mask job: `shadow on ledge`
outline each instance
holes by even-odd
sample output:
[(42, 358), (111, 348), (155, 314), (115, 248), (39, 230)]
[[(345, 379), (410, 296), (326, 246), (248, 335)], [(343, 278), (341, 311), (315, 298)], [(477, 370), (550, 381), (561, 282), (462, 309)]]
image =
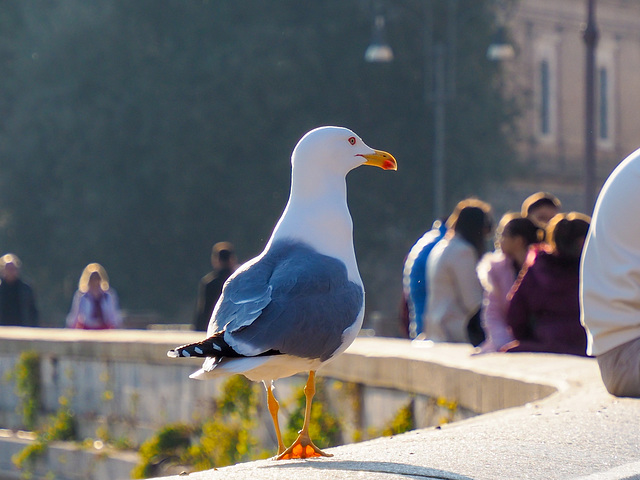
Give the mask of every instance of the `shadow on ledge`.
[(300, 468), (302, 462), (305, 468), (321, 470), (351, 471), (377, 473), (403, 475), (419, 478), (438, 480), (473, 480), (472, 478), (441, 470), (400, 463), (367, 461), (345, 461), (326, 459), (326, 458), (319, 462), (312, 460), (297, 461), (288, 463), (279, 463), (275, 462), (270, 465), (266, 465), (258, 467), (260, 469), (275, 469), (284, 470), (294, 468)]

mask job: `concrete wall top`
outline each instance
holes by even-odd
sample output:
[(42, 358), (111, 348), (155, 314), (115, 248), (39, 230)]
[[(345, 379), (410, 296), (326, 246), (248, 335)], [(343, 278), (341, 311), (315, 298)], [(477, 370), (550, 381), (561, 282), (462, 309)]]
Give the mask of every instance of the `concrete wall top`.
[[(474, 355), (470, 345), (454, 344), (440, 344), (374, 337), (357, 339), (345, 353), (322, 367), (318, 374), (341, 380), (454, 400), (460, 405), (479, 414), (525, 404), (586, 381), (600, 382), (596, 360), (565, 355), (539, 354), (502, 354)], [(199, 340), (203, 334), (198, 332), (129, 330), (92, 331), (11, 327), (0, 327), (0, 351), (6, 354), (17, 354), (26, 350), (34, 350), (44, 355), (154, 364), (173, 364), (180, 362), (197, 366), (202, 362), (196, 359), (169, 359), (165, 352), (175, 346)]]

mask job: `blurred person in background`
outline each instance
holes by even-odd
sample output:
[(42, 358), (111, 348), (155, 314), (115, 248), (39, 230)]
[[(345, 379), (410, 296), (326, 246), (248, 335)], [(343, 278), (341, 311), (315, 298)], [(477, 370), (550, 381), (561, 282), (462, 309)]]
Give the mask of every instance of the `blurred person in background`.
[(415, 244), (411, 249), (404, 263), (403, 276), (403, 291), (407, 302), (409, 321), (409, 337), (414, 338), (423, 332), (423, 318), (427, 301), (428, 293), (428, 285), (426, 275), (426, 265), (428, 257), (434, 247), (444, 236), (446, 232), (446, 218), (435, 220), (432, 229), (426, 232)]
[(522, 217), (528, 218), (542, 228), (546, 228), (550, 220), (557, 214), (561, 212), (561, 201), (554, 195), (547, 192), (536, 192), (525, 199), (522, 204), (521, 209), (521, 213)]
[(556, 196), (548, 192), (539, 191), (531, 195), (524, 200), (521, 206), (521, 213), (522, 217), (528, 218), (533, 221), (536, 225), (542, 229), (543, 234), (540, 242), (532, 246), (529, 250), (529, 254), (525, 262), (526, 266), (533, 264), (537, 255), (541, 251), (545, 251), (549, 252), (549, 247), (546, 236), (547, 228), (550, 220), (556, 215), (561, 212), (561, 202)]
[(213, 270), (201, 279), (199, 285), (193, 325), (195, 331), (206, 331), (214, 308), (221, 294), (225, 282), (238, 267), (238, 263), (233, 244), (229, 242), (219, 242), (213, 245), (211, 255), (211, 263)]
[(511, 352), (523, 351), (534, 352), (562, 353), (586, 356), (586, 333), (580, 322), (579, 289), (579, 270), (581, 254), (590, 223), (588, 216), (575, 212), (555, 215), (547, 226), (547, 235), (550, 251), (540, 251), (533, 264), (523, 269), (515, 287), (507, 313), (507, 321), (512, 330), (515, 341), (505, 349)]
[(482, 327), (487, 338), (480, 347), (479, 353), (488, 353), (498, 351), (514, 339), (506, 318), (511, 292), (519, 273), (525, 265), (531, 245), (538, 243), (543, 235), (541, 230), (534, 222), (518, 213), (507, 213), (502, 217), (496, 230), (496, 250), (485, 255), (478, 266), (478, 274), (484, 289), (483, 304), (481, 315)]
[(97, 330), (120, 328), (122, 323), (117, 294), (110, 286), (108, 276), (104, 268), (99, 263), (91, 263), (85, 267), (81, 275), (76, 293), (73, 299), (71, 308), (66, 321), (68, 327), (80, 329)]
[(0, 257), (0, 325), (5, 326), (25, 326), (34, 327), (39, 325), (39, 317), (34, 294), (32, 287), (21, 279), (21, 261), (16, 255), (9, 253)]
[(477, 264), (485, 252), (486, 241), (492, 229), (492, 217), (490, 204), (477, 199), (471, 198), (459, 202), (447, 222), (447, 234), (433, 248), (427, 261), (427, 280), (429, 288), (424, 324), (425, 338), (435, 341), (446, 342), (472, 343), (475, 347), (484, 341), (484, 335), (480, 323), (480, 312), (483, 295), (483, 289), (477, 274)]

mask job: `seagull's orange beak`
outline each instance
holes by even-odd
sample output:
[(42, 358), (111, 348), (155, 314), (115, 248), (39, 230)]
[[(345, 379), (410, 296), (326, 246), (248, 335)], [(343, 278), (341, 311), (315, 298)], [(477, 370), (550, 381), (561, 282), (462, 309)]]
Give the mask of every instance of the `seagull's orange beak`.
[(397, 170), (397, 163), (395, 158), (390, 153), (378, 150), (374, 150), (374, 153), (370, 154), (366, 154), (360, 155), (366, 159), (365, 165), (370, 165), (379, 167), (385, 170)]

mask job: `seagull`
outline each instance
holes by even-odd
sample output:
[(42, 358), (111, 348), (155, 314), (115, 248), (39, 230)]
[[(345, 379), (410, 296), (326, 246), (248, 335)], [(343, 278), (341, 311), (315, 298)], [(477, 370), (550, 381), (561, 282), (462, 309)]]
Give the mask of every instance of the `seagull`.
[[(353, 242), (353, 225), (347, 204), (346, 174), (360, 165), (372, 165), (387, 170), (397, 170), (396, 160), (390, 153), (370, 148), (352, 130), (342, 127), (328, 126), (314, 129), (304, 135), (293, 149), (290, 197), (284, 211), (262, 253), (237, 269), (227, 281), (212, 314), (205, 340), (173, 349), (166, 354), (170, 357), (206, 357), (201, 369), (189, 376), (196, 379), (214, 378), (223, 375), (242, 374), (252, 381), (263, 382), (267, 392), (267, 404), (273, 422), (278, 444), (276, 459), (306, 458), (330, 455), (316, 447), (308, 434), (312, 400), (315, 393), (315, 373), (322, 365), (343, 352), (355, 339), (362, 325), (364, 314), (364, 288), (358, 269)], [(294, 443), (288, 449), (284, 446), (278, 422), (279, 405), (273, 393), (274, 380), (309, 371), (305, 388), (306, 406), (303, 427)]]

